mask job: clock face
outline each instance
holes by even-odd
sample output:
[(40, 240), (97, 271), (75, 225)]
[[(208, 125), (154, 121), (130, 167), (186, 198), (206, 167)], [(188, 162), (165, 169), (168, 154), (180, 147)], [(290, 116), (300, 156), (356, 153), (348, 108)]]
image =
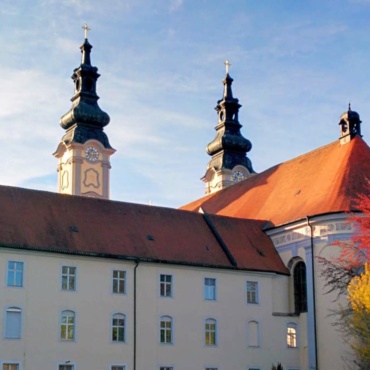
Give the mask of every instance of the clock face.
[(240, 182), (241, 181), (245, 179), (246, 178), (242, 172), (240, 171), (235, 171), (233, 174), (232, 179), (234, 183)]
[(90, 146), (86, 148), (85, 153), (87, 160), (91, 161), (89, 162), (94, 162), (98, 160), (99, 158), (99, 154), (100, 154), (97, 148), (93, 147), (94, 146)]

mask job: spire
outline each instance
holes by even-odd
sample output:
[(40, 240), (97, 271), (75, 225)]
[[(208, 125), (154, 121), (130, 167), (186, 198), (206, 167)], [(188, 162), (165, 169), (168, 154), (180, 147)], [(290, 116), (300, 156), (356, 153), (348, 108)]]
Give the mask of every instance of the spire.
[[(207, 145), (207, 153), (213, 157), (210, 163), (211, 163), (217, 168), (225, 167), (231, 169), (238, 164), (246, 166), (251, 173), (253, 170), (250, 161), (246, 157), (246, 153), (250, 151), (252, 146), (251, 142), (242, 136), (240, 129), (243, 126), (239, 123), (238, 118), (239, 110), (241, 106), (238, 99), (233, 97), (231, 86), (233, 81), (228, 72), (223, 80), (224, 88), (223, 98), (217, 101), (217, 105), (215, 108), (218, 114), (218, 123), (216, 127), (217, 134), (214, 140)], [(226, 60), (227, 71), (230, 64)]]
[(61, 117), (60, 125), (67, 131), (63, 139), (66, 143), (71, 142), (76, 142), (83, 143), (90, 139), (95, 139), (102, 143), (107, 148), (111, 148), (106, 134), (102, 130), (110, 121), (108, 114), (101, 110), (97, 102), (99, 98), (96, 92), (96, 88), (97, 80), (100, 76), (97, 67), (92, 66), (90, 57), (92, 46), (87, 39), (89, 28), (86, 23), (82, 28), (84, 29), (84, 41), (80, 48), (82, 54), (80, 66), (74, 69), (72, 76), (75, 88), (73, 97), (71, 99), (72, 103), (72, 107), (66, 114)]
[[(237, 167), (244, 169), (244, 179), (249, 174), (254, 173), (250, 159), (246, 155), (251, 150), (252, 146), (251, 142), (242, 136), (240, 130), (242, 126), (239, 122), (238, 118), (239, 110), (241, 106), (238, 99), (233, 97), (232, 88), (232, 84), (233, 80), (229, 74), (229, 69), (230, 65), (229, 61), (225, 61), (226, 71), (226, 75), (222, 82), (224, 86), (222, 99), (218, 100), (215, 109), (218, 115), (218, 123), (215, 128), (216, 132), (216, 137), (207, 146), (206, 151), (212, 157), (207, 167), (206, 175), (202, 178), (204, 182), (211, 183), (211, 176), (210, 171), (217, 173), (223, 172), (221, 183), (216, 186), (220, 188), (231, 184), (233, 180), (234, 172), (238, 174), (235, 178), (241, 179), (241, 172), (234, 169)], [(206, 194), (213, 191), (208, 189), (206, 183)], [(229, 176), (229, 179), (224, 179)]]

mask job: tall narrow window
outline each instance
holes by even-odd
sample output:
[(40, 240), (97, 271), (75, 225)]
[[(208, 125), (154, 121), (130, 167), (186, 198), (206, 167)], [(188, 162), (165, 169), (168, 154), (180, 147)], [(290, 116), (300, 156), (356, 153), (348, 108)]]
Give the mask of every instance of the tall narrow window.
[(19, 363), (3, 363), (2, 368), (2, 370), (19, 370), (20, 368), (20, 367)]
[(208, 346), (214, 346), (217, 344), (216, 335), (216, 320), (214, 319), (207, 319), (205, 322), (205, 345)]
[(8, 261), (7, 280), (7, 286), (22, 287), (23, 285), (23, 266), (24, 268), (23, 262), (13, 261)]
[(252, 281), (247, 281), (247, 303), (257, 304), (259, 302), (258, 287), (258, 282)]
[(256, 321), (253, 320), (248, 322), (248, 327), (247, 331), (248, 339), (248, 346), (251, 347), (259, 347), (259, 323)]
[(74, 312), (69, 310), (64, 310), (66, 311), (62, 311), (61, 315), (60, 328), (60, 339), (63, 340), (74, 340), (75, 338), (75, 314)]
[(124, 342), (125, 340), (125, 315), (118, 313), (113, 315), (112, 320), (112, 341), (119, 342)]
[(120, 294), (125, 294), (126, 292), (126, 271), (118, 270), (114, 270), (113, 273), (113, 293)]
[(22, 312), (20, 308), (16, 307), (10, 307), (6, 309), (5, 316), (5, 338), (10, 339), (20, 339), (21, 337), (21, 316)]
[(160, 319), (160, 343), (165, 344), (172, 344), (173, 339), (173, 335), (172, 330), (173, 332), (172, 323), (172, 318), (169, 316), (161, 316)]
[(294, 276), (294, 292), (295, 312), (298, 314), (303, 312), (307, 312), (307, 295), (306, 272), (306, 267), (304, 262), (300, 261), (294, 267), (293, 278)]
[(160, 277), (160, 296), (163, 297), (172, 297), (172, 275), (161, 274)]
[(216, 279), (214, 278), (205, 278), (204, 281), (204, 299), (207, 300), (216, 300)]
[(288, 323), (287, 328), (287, 346), (291, 348), (296, 348), (297, 346), (297, 325), (294, 323)]
[(63, 290), (67, 290), (72, 291), (76, 290), (76, 267), (67, 266), (63, 266), (62, 269), (62, 278), (61, 289)]

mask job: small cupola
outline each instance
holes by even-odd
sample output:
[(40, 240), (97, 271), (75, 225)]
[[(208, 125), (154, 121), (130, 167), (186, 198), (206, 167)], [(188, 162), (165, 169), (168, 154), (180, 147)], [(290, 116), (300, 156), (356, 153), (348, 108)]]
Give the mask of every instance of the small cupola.
[(351, 105), (349, 103), (348, 110), (341, 115), (339, 124), (340, 128), (340, 140), (341, 144), (345, 144), (349, 142), (356, 136), (361, 136), (361, 122), (359, 114), (351, 109)]

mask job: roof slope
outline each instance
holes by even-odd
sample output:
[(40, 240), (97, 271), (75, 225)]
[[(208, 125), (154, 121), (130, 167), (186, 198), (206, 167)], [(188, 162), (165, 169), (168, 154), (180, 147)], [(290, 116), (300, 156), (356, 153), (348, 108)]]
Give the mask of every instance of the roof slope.
[(0, 186), (0, 246), (7, 247), (31, 249), (62, 253), (72, 253), (121, 258), (137, 259), (156, 262), (175, 263), (276, 272), (284, 274), (288, 273), (269, 238), (262, 231), (262, 224), (256, 221), (238, 220), (217, 216), (206, 216), (199, 213), (90, 198), (58, 194), (4, 186)]
[(243, 218), (269, 221), (275, 226), (287, 223), (310, 216), (333, 212), (344, 212), (354, 210), (354, 201), (358, 194), (365, 192), (366, 178), (370, 179), (370, 149), (359, 135), (345, 145), (341, 145), (339, 140), (308, 153), (273, 167), (261, 173), (211, 195), (202, 198), (182, 207), (182, 209), (196, 211), (201, 207), (204, 212)]

